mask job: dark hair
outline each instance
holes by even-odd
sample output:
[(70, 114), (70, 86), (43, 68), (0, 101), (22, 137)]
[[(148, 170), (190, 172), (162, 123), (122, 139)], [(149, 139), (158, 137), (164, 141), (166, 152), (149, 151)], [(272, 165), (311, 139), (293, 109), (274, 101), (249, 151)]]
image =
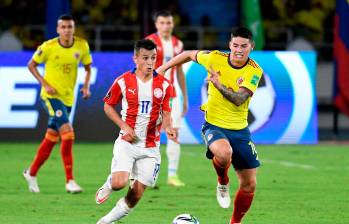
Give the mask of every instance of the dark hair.
[(58, 19), (59, 20), (74, 20), (72, 16), (73, 15), (66, 14), (61, 15)]
[(134, 54), (137, 54), (140, 50), (142, 48), (147, 50), (151, 50), (156, 49), (156, 45), (152, 40), (146, 39), (142, 39), (137, 41), (136, 41), (134, 45)]
[(156, 22), (157, 18), (161, 16), (162, 17), (168, 17), (173, 16), (171, 12), (166, 10), (160, 10), (162, 11), (158, 11), (153, 14), (153, 21)]
[(240, 37), (249, 39), (252, 43), (253, 41), (253, 36), (252, 32), (248, 29), (244, 27), (240, 27), (233, 29), (233, 30), (231, 34), (231, 40), (234, 37)]

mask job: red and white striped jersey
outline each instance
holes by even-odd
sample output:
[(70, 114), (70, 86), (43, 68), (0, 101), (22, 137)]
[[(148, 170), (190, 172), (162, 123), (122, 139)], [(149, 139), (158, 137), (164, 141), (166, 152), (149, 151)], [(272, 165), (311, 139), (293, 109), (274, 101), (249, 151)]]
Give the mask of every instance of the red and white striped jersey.
[(152, 147), (159, 146), (160, 134), (160, 130), (162, 122), (162, 111), (166, 111), (170, 112), (171, 110), (169, 102), (173, 90), (172, 86), (168, 80), (154, 71), (153, 78), (144, 83), (135, 75), (134, 71), (129, 71), (123, 74), (115, 80), (104, 99), (104, 102), (110, 105), (115, 105), (121, 102), (122, 106), (121, 112), (122, 120), (126, 122), (131, 128), (133, 128), (139, 140), (134, 145), (147, 148)]
[[(157, 48), (157, 54), (155, 68), (159, 67), (163, 64), (167, 62), (174, 57), (179, 54), (183, 52), (184, 48), (183, 46), (183, 42), (174, 36), (173, 37), (172, 35), (170, 40), (166, 41), (160, 38), (160, 37), (157, 33), (153, 33), (153, 34), (147, 36), (146, 39), (150, 39), (156, 44)], [(177, 81), (175, 74), (176, 74), (176, 68), (174, 67), (175, 68), (168, 69), (165, 74), (164, 74), (167, 79), (171, 81), (171, 84), (177, 88), (178, 84), (176, 83)], [(176, 96), (176, 93), (174, 88), (174, 96)]]

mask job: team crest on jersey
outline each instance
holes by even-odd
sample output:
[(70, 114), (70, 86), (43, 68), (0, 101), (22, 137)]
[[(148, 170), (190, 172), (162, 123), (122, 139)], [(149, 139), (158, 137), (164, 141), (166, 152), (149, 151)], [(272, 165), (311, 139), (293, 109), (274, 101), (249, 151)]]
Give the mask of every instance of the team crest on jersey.
[(56, 117), (61, 117), (63, 114), (62, 110), (57, 110), (55, 113)]
[(214, 134), (209, 134), (207, 137), (207, 141), (210, 141), (212, 139), (213, 135)]
[(237, 84), (240, 86), (244, 80), (242, 77), (239, 77), (237, 80)]
[(154, 96), (157, 98), (161, 98), (163, 94), (163, 93), (162, 89), (158, 88), (155, 88), (154, 91)]
[(74, 55), (75, 58), (78, 59), (80, 58), (80, 55), (77, 51)]

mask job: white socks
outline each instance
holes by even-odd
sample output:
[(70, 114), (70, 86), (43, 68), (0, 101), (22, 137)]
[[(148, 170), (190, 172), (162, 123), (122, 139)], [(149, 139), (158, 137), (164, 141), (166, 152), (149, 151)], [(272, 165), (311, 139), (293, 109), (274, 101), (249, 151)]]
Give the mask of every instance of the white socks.
[(112, 189), (111, 181), (112, 179), (112, 175), (111, 174), (107, 177), (106, 186), (110, 189)]
[(177, 174), (177, 171), (179, 163), (180, 153), (180, 144), (168, 139), (167, 144), (166, 150), (168, 161), (168, 175), (169, 177), (178, 175)]
[(125, 198), (123, 197), (117, 202), (115, 207), (106, 215), (102, 218), (104, 222), (109, 223), (120, 220), (122, 218), (129, 214), (133, 209), (128, 207), (128, 206), (125, 201)]

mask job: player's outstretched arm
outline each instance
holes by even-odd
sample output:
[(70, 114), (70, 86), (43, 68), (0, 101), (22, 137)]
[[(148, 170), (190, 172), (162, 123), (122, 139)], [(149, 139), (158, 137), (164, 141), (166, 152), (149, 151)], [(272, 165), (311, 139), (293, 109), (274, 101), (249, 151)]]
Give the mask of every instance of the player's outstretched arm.
[(229, 88), (222, 84), (219, 80), (220, 72), (218, 71), (214, 71), (211, 67), (208, 72), (210, 73), (210, 77), (208, 79), (214, 86), (214, 87), (218, 89), (223, 96), (231, 102), (238, 106), (242, 105), (252, 94), (250, 90), (247, 89), (242, 87), (236, 92), (230, 88)]
[(32, 74), (38, 81), (41, 85), (46, 91), (48, 94), (52, 95), (56, 94), (56, 90), (46, 82), (44, 78), (42, 77), (37, 68), (38, 64), (32, 59), (28, 62), (28, 66), (27, 64), (29, 70)]
[(176, 56), (166, 63), (161, 66), (157, 69), (156, 68), (156, 72), (160, 74), (164, 74), (167, 70), (175, 66), (180, 65), (189, 61), (196, 61), (196, 55), (198, 51), (199, 50), (192, 50), (190, 51), (184, 51), (180, 54)]

